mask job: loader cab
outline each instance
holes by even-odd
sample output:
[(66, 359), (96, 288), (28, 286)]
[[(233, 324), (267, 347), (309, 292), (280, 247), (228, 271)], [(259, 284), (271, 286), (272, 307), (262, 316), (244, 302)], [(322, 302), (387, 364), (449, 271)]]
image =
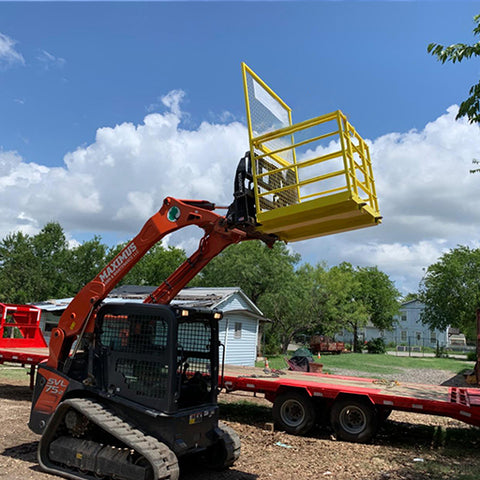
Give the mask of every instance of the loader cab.
[(206, 404), (216, 404), (218, 380), (219, 349), (218, 332), (218, 321), (222, 316), (220, 312), (205, 309), (185, 308), (177, 308), (169, 306), (132, 303), (104, 305), (99, 311), (97, 316), (95, 356), (99, 359), (94, 362), (94, 374), (103, 393), (109, 397), (132, 401), (145, 407), (168, 414), (174, 414), (180, 410)]

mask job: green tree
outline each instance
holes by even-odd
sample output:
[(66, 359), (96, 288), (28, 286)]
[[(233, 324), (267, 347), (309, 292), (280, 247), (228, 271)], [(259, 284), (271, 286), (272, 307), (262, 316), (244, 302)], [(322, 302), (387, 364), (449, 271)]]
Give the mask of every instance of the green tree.
[[(480, 41), (470, 45), (463, 43), (459, 43), (448, 46), (435, 43), (430, 43), (427, 48), (428, 52), (437, 57), (437, 59), (443, 63), (450, 61), (453, 63), (460, 62), (466, 59), (480, 56)], [(480, 123), (480, 82), (471, 87), (469, 91), (469, 97), (461, 103), (457, 116), (457, 120), (465, 115), (469, 119), (470, 123)], [(474, 20), (476, 25), (473, 30), (474, 36), (480, 36), (480, 15), (475, 15)]]
[(106, 245), (102, 245), (98, 237), (72, 249), (68, 245), (63, 229), (57, 222), (50, 222), (45, 225), (38, 234), (31, 237), (20, 232), (7, 235), (0, 243), (0, 300), (12, 303), (26, 303), (70, 296), (76, 294), (82, 286), (95, 277), (105, 262)]
[(324, 282), (320, 281), (322, 277), (322, 270), (320, 266), (314, 268), (306, 263), (296, 270), (288, 269), (284, 271), (281, 280), (282, 288), (270, 289), (264, 293), (259, 302), (261, 309), (274, 323), (270, 326), (270, 336), (280, 341), (282, 353), (286, 353), (289, 345), (298, 333), (311, 332), (318, 328), (319, 320), (323, 314), (326, 299)]
[(339, 265), (331, 268), (327, 273), (328, 293), (327, 298), (324, 304), (325, 318), (322, 322), (322, 333), (330, 335), (341, 329), (345, 329), (353, 333), (353, 345), (354, 351), (360, 351), (361, 347), (359, 343), (359, 330), (370, 322), (377, 328), (381, 330), (392, 328), (394, 315), (398, 312), (399, 305), (398, 300), (400, 295), (394, 284), (387, 275), (376, 267), (353, 267), (350, 263), (344, 262)]
[(106, 264), (107, 246), (101, 242), (101, 238), (96, 235), (93, 239), (86, 241), (80, 245), (72, 249), (70, 262), (68, 266), (68, 277), (70, 293), (72, 295), (76, 294), (81, 288), (94, 278)]
[(402, 297), (401, 302), (403, 303), (419, 299), (419, 294), (418, 292), (416, 293), (410, 292), (408, 293)]
[[(151, 248), (122, 280), (119, 284), (158, 286), (185, 261), (187, 257), (183, 249), (171, 246), (164, 247), (160, 242)], [(122, 249), (128, 243), (123, 243), (117, 245), (108, 252), (107, 258), (107, 262), (111, 261)]]
[(480, 306), (480, 249), (471, 249), (465, 246), (460, 246), (442, 255), (439, 261), (429, 266), (421, 286), (420, 299), (426, 304), (421, 320), (432, 328), (444, 329), (450, 326), (460, 328), (464, 334), (470, 338), (475, 338), (475, 325), (476, 311)]
[(244, 292), (254, 303), (258, 303), (261, 296), (268, 291), (277, 290), (284, 291), (283, 281), (286, 275), (290, 275), (300, 258), (299, 254), (292, 254), (284, 243), (277, 242), (272, 249), (257, 241), (249, 241), (236, 245), (232, 245), (210, 262), (200, 274), (198, 280), (198, 285), (209, 287), (217, 287), (221, 286), (240, 287)]
[(393, 326), (394, 316), (399, 312), (399, 304), (400, 292), (398, 291), (388, 275), (381, 271), (376, 267), (359, 267), (356, 274), (359, 282), (359, 294), (360, 298), (366, 306), (370, 322), (377, 328), (381, 330), (391, 329)]
[(50, 298), (59, 298), (71, 295), (72, 291), (68, 281), (68, 267), (71, 261), (71, 252), (68, 248), (68, 244), (62, 227), (56, 222), (48, 222), (40, 231), (40, 232), (31, 238), (31, 242), (34, 254), (36, 258), (40, 263), (41, 282), (38, 288), (36, 301), (43, 300)]
[(361, 285), (357, 272), (350, 263), (344, 262), (339, 265), (331, 268), (328, 273), (328, 286), (331, 297), (331, 308), (329, 312), (329, 319), (330, 327), (336, 331), (342, 328), (349, 330), (353, 333), (353, 348), (355, 352), (361, 351), (361, 347), (359, 343), (358, 334), (360, 328), (366, 325), (369, 318), (369, 314), (366, 305), (361, 298)]
[(35, 255), (32, 245), (31, 238), (21, 232), (8, 234), (0, 243), (0, 301), (10, 303), (25, 303), (33, 301), (39, 293), (39, 288), (42, 282), (41, 271), (41, 264), (39, 260)]

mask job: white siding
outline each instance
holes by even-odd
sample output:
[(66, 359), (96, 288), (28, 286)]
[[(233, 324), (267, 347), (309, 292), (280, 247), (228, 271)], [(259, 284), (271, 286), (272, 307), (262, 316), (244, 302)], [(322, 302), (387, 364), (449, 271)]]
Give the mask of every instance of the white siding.
[(216, 307), (225, 312), (235, 310), (244, 310), (249, 311), (251, 308), (244, 299), (240, 297), (241, 296), (237, 293), (227, 298), (224, 302), (221, 303)]
[[(220, 323), (220, 342), (226, 345), (225, 364), (247, 366), (254, 366), (256, 358), (257, 339), (258, 333), (258, 320), (249, 318), (248, 314), (244, 315), (240, 313), (230, 314), (225, 312), (224, 317)], [(241, 323), (241, 338), (235, 338), (235, 323)], [(220, 352), (220, 358), (222, 358), (223, 350), (221, 347)]]

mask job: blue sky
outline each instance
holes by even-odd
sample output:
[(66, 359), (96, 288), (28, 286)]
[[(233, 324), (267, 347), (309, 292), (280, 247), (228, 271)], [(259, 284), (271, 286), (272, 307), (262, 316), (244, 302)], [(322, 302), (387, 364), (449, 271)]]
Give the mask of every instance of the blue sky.
[[(386, 220), (380, 228), (292, 245), (310, 262), (325, 260), (331, 264), (344, 260), (357, 264), (377, 264), (394, 278), (403, 291), (415, 289), (424, 269), (444, 251), (459, 243), (477, 247), (477, 213), (469, 206), (480, 178), (468, 174), (468, 165), (478, 150), (478, 128), (454, 120), (456, 107), (480, 76), (480, 63), (475, 59), (456, 65), (442, 65), (425, 52), (429, 42), (472, 43), (473, 16), (480, 12), (476, 2), (315, 2), (0, 3), (0, 192), (4, 192), (0, 236), (19, 228), (32, 234), (48, 220), (59, 220), (73, 239), (80, 241), (99, 233), (109, 243), (131, 237), (166, 196), (201, 196), (220, 203), (229, 202), (236, 163), (248, 147), (240, 66), (244, 60), (292, 106), (295, 122), (341, 108), (364, 137), (372, 141), (381, 210)], [(188, 248), (190, 239), (180, 236), (175, 242)], [(451, 177), (450, 188), (441, 181)]]

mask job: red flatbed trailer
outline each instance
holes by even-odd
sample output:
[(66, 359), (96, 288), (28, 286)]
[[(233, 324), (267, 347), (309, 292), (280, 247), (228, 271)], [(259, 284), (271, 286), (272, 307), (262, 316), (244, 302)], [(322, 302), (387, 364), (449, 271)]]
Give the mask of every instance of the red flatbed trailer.
[(33, 388), (35, 366), (39, 363), (48, 358), (48, 349), (47, 344), (40, 329), (40, 322), (41, 310), (33, 306), (9, 304), (0, 303), (0, 364), (7, 362), (18, 363), (24, 365), (30, 365), (30, 387)]
[(442, 416), (447, 416), (475, 426), (480, 426), (480, 389), (429, 385), (315, 373), (286, 371), (282, 374), (266, 374), (262, 368), (230, 366), (225, 365), (223, 385), (228, 392), (238, 390), (265, 394), (265, 398), (273, 403), (273, 417), (278, 426), (290, 433), (301, 434), (306, 433), (314, 426), (320, 412), (329, 412), (331, 425), (340, 439), (364, 443), (374, 435), (379, 424), (387, 417), (391, 410), (398, 410)]

